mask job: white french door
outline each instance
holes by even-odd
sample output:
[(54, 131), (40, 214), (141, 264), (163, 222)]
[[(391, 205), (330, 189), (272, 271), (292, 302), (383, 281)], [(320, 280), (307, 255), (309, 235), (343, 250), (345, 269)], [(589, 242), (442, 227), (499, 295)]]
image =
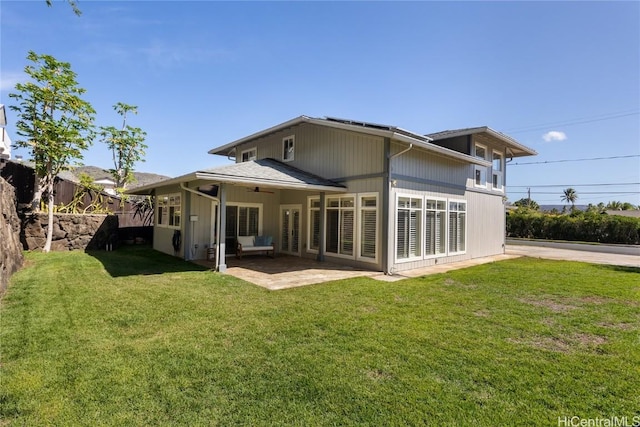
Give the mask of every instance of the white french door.
[(301, 205), (281, 205), (280, 210), (280, 232), (279, 251), (285, 253), (300, 256), (300, 236), (301, 214)]

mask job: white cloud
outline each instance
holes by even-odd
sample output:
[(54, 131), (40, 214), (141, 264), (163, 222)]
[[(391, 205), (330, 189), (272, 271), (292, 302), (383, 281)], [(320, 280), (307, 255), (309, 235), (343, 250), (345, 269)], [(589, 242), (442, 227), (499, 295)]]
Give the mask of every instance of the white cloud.
[(547, 142), (556, 141), (563, 141), (567, 139), (567, 137), (565, 133), (561, 131), (550, 131), (546, 133), (541, 137)]
[(0, 91), (12, 91), (15, 89), (15, 85), (22, 82), (26, 81), (27, 77), (25, 73), (2, 72), (0, 79)]

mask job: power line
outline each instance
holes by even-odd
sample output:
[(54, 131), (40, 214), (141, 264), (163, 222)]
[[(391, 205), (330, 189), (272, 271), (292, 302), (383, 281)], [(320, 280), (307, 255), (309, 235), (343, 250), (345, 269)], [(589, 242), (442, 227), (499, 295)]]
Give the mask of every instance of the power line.
[(636, 185), (640, 185), (640, 181), (635, 183), (610, 183), (588, 184), (554, 184), (532, 185), (526, 185), (518, 186), (510, 185), (509, 188), (531, 188), (554, 187), (586, 187), (609, 186), (621, 186)]
[[(615, 195), (619, 195), (634, 194), (632, 195), (640, 194), (640, 191), (636, 191), (622, 192), (614, 191), (616, 192), (578, 192), (578, 196), (586, 194), (602, 194)], [(534, 194), (547, 195), (554, 194), (563, 195), (559, 192), (545, 192), (531, 191), (530, 193), (526, 191), (515, 191), (513, 192), (509, 191), (509, 194)]]
[(610, 113), (594, 116), (547, 123), (543, 124), (526, 126), (518, 128), (512, 128), (504, 131), (511, 134), (528, 132), (545, 129), (552, 126), (570, 126), (595, 122), (600, 121), (609, 120), (640, 114), (640, 110), (635, 109), (633, 110), (627, 110), (615, 113)]
[(543, 164), (554, 163), (577, 162), (586, 161), (609, 160), (616, 159), (629, 158), (640, 157), (640, 154), (636, 154), (634, 155), (613, 156), (609, 157), (588, 158), (580, 159), (572, 159), (554, 160), (534, 162), (516, 163), (509, 163), (510, 166), (523, 165)]

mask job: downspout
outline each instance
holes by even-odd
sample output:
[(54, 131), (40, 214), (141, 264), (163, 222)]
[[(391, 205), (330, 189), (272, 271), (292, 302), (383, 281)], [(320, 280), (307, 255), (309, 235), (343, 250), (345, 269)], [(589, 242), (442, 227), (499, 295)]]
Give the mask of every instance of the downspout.
[[(389, 159), (390, 161), (400, 156), (411, 150), (413, 147), (413, 143), (411, 143), (410, 142), (409, 147), (404, 150), (390, 156)], [(390, 162), (390, 166), (391, 166), (391, 162)]]
[[(392, 160), (410, 151), (413, 147), (413, 143), (409, 143), (409, 146), (405, 149), (392, 155), (387, 155), (386, 167), (388, 176), (385, 191), (386, 194), (383, 195), (383, 199), (386, 199), (386, 222), (385, 226), (387, 231), (384, 240), (386, 243), (386, 256), (385, 275), (393, 275), (393, 262), (394, 258), (393, 249), (394, 245), (390, 243), (389, 237), (395, 236), (395, 229), (390, 225), (394, 222), (391, 219), (392, 212), (395, 212), (395, 207), (392, 207), (390, 197), (393, 180), (392, 177)], [(389, 141), (388, 152), (390, 152), (390, 139)]]

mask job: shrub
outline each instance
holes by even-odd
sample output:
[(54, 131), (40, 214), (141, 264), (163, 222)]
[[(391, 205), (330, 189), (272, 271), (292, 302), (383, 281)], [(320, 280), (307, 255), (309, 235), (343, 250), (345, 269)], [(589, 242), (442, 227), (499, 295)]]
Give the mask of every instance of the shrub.
[(640, 244), (640, 219), (636, 218), (608, 215), (593, 213), (575, 212), (570, 215), (559, 215), (518, 209), (507, 214), (507, 236), (510, 237), (593, 242), (623, 244)]

